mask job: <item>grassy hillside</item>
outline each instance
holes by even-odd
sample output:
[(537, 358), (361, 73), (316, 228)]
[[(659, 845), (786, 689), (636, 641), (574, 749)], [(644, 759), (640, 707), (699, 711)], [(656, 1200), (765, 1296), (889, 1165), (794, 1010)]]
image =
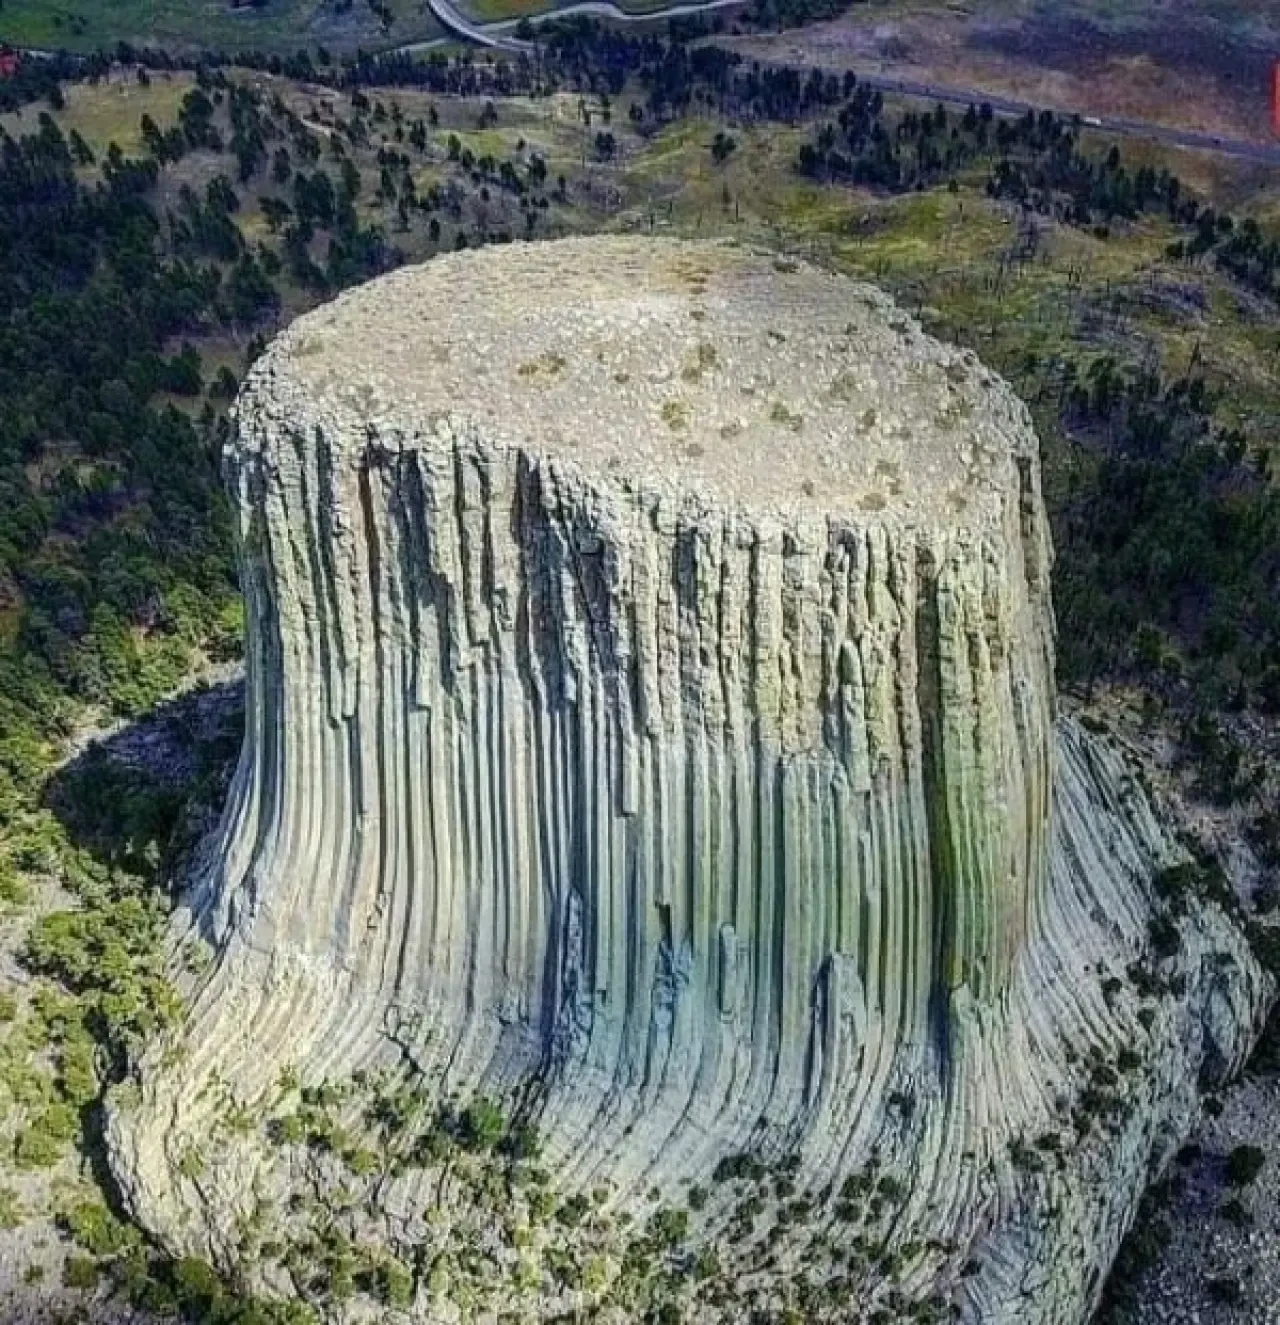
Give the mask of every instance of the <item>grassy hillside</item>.
[(419, 0), (346, 0), (266, 0), (237, 3), (232, 0), (4, 0), (0, 7), (0, 41), (40, 49), (64, 48), (75, 51), (111, 50), (120, 40), (136, 45), (159, 45), (178, 52), (205, 48), (289, 53), (303, 47), (325, 46), (334, 51), (382, 47), (401, 42), (431, 39), (443, 34)]

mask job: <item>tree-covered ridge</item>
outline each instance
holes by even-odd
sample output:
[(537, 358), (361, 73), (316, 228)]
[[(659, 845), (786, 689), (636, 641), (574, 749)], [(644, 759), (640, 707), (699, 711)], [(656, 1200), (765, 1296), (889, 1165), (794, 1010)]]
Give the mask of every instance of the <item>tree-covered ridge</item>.
[(1153, 679), (1181, 680), (1188, 667), (1200, 708), (1257, 706), (1270, 714), (1280, 713), (1280, 509), (1267, 452), (1249, 453), (1241, 433), (1214, 425), (1214, 394), (1194, 375), (1171, 381), (1123, 368), (1104, 355), (1080, 369), (1071, 364), (1061, 383), (1064, 423), (1085, 444), (1096, 448), (1095, 469), (1059, 510), (1060, 566), (1055, 595), (1064, 630), (1059, 662), (1067, 678), (1091, 681), (1135, 669)]
[(173, 338), (198, 332), (224, 318), (216, 268), (160, 256), (160, 223), (146, 199), (159, 174), (155, 162), (130, 162), (113, 153), (92, 186), (77, 179), (88, 149), (66, 140), (46, 114), (36, 135), (0, 141), (0, 243), (7, 255), (0, 282), (0, 478), (11, 517), (0, 540), (0, 575), (19, 618), (12, 656), (46, 671), (63, 693), (130, 712), (141, 712), (185, 674), (191, 646), (205, 641), (224, 649), (233, 637), (234, 577), (227, 520), (209, 439), (188, 414), (162, 398), (165, 392), (188, 396), (201, 389), (181, 358), (165, 352)]
[(985, 186), (989, 195), (1070, 225), (1101, 227), (1150, 215), (1164, 216), (1187, 233), (1170, 244), (1169, 257), (1189, 261), (1204, 257), (1262, 297), (1280, 298), (1280, 235), (1267, 235), (1254, 217), (1237, 224), (1232, 216), (1196, 198), (1167, 167), (1130, 169), (1117, 145), (1104, 152), (1085, 148), (1083, 121), (1046, 110), (1015, 119), (997, 118), (989, 106), (971, 106), (960, 116), (939, 105), (934, 110), (887, 116), (882, 92), (860, 85), (851, 73), (841, 81), (845, 100), (833, 121), (820, 124), (813, 140), (801, 146), (797, 163), (802, 173), (821, 180), (845, 182), (892, 191), (937, 187), (978, 165), (988, 170)]

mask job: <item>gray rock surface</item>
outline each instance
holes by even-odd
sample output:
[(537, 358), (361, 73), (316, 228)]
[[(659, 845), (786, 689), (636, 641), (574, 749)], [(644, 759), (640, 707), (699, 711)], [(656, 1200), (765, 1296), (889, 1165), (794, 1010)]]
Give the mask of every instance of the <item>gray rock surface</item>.
[[(716, 1165), (742, 1152), (787, 1162), (793, 1189), (814, 1196), (828, 1279), (845, 1231), (831, 1195), (871, 1164), (896, 1177), (870, 1234), (879, 1255), (831, 1320), (905, 1301), (956, 1306), (965, 1320), (1065, 1323), (1085, 1317), (1146, 1180), (1191, 1123), (1202, 1065), (1230, 1071), (1253, 1038), (1266, 980), (1221, 913), (1195, 907), (1155, 994), (1134, 989), (1133, 965), (1149, 959), (1150, 878), (1179, 851), (1122, 756), (1054, 712), (1049, 543), (1030, 416), (972, 356), (938, 346), (878, 292), (813, 269), (724, 246), (600, 238), (459, 254), (380, 279), (297, 321), (256, 364), (241, 395), (226, 471), (239, 514), (249, 629), (247, 736), (231, 799), (174, 935), (177, 953), (208, 942), (182, 1039), (152, 1053), (110, 1116), (113, 1161), (127, 1199), (163, 1243), (245, 1269), (245, 1224), (285, 1216), (299, 1172), (253, 1124), (297, 1088), (378, 1070), (443, 1099), (485, 1094), (519, 1106), (540, 1128), (558, 1189), (598, 1193), (614, 1213), (691, 1182), (713, 1188), (691, 1223), (694, 1246), (732, 1226)], [(442, 1189), (427, 1167), (366, 1188), (381, 1238), (402, 1250)], [(763, 1269), (762, 1230), (719, 1251), (766, 1299), (816, 1236), (778, 1223)], [(452, 1320), (466, 1307), (439, 1284), (416, 1288), (415, 1317)], [(518, 1304), (529, 1319), (585, 1303), (539, 1288)], [(740, 1308), (693, 1303), (697, 1315), (740, 1319)], [(252, 1266), (259, 1285), (288, 1287), (267, 1265)]]

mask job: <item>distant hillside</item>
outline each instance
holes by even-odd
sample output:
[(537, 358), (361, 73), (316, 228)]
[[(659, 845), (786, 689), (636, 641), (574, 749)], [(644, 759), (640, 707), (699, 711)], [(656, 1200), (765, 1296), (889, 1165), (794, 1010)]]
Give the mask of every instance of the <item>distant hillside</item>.
[(427, 6), (419, 0), (209, 0), (9, 0), (2, 0), (0, 7), (0, 42), (40, 49), (98, 50), (122, 41), (137, 45), (161, 45), (178, 51), (205, 48), (291, 52), (302, 46), (347, 51), (360, 47), (368, 50), (442, 35)]

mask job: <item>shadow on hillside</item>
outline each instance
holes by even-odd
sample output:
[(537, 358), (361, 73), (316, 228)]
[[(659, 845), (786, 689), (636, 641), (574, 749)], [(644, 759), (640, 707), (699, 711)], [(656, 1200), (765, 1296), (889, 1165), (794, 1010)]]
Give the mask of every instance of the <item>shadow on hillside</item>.
[(102, 863), (128, 870), (155, 885), (170, 889), (176, 868), (193, 844), (217, 821), (239, 750), (243, 728), (244, 678), (237, 678), (191, 691), (159, 705), (154, 711), (92, 741), (58, 771), (46, 787), (45, 802), (62, 824), (72, 842)]

